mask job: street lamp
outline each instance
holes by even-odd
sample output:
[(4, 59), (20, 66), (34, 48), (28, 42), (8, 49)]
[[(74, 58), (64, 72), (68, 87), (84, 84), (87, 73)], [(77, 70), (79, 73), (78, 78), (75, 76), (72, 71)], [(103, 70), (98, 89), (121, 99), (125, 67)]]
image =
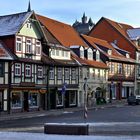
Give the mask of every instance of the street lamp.
[(84, 119), (87, 119), (87, 78), (85, 76), (84, 81)]

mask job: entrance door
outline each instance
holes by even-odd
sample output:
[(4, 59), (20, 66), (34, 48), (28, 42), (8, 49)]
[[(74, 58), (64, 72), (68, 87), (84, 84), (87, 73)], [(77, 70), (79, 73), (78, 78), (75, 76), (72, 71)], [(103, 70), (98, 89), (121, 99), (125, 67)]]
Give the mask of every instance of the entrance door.
[(129, 96), (129, 87), (126, 87), (127, 99)]
[(3, 94), (1, 90), (0, 92), (0, 111), (4, 110), (3, 109)]
[(29, 111), (29, 107), (28, 98), (28, 92), (24, 92), (24, 102), (23, 103), (24, 107), (24, 111)]

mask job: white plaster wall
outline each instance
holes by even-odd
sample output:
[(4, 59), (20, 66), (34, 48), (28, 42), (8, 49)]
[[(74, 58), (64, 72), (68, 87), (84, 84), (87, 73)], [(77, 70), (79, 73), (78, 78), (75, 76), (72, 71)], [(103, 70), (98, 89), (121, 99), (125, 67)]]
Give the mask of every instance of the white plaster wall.
[[(100, 69), (100, 80), (97, 75), (98, 73), (98, 68), (95, 68), (95, 78), (91, 75), (93, 75), (93, 68), (90, 68), (90, 75), (87, 79), (87, 84), (88, 86), (91, 90), (88, 92), (92, 91), (96, 91), (97, 86), (98, 87), (102, 87), (101, 86), (103, 83), (107, 88), (107, 77), (106, 79), (108, 73), (107, 71), (105, 76), (106, 76), (105, 78), (104, 75), (104, 69)], [(78, 104), (79, 106), (83, 106), (84, 104), (84, 88), (83, 90), (84, 82), (84, 78), (87, 77), (87, 68), (83, 67), (83, 78), (79, 80), (79, 91), (78, 96), (79, 94), (78, 99)]]

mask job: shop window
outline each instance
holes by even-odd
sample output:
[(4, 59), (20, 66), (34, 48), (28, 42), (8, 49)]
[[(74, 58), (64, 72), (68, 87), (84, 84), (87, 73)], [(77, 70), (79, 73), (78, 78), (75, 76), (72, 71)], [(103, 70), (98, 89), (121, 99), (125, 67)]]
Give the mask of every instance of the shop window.
[(76, 105), (76, 92), (72, 91), (70, 92), (69, 93), (69, 99), (70, 105)]
[(29, 105), (30, 107), (37, 106), (38, 106), (38, 93), (30, 93), (29, 100)]
[(4, 63), (2, 62), (0, 62), (0, 76), (4, 76)]
[(57, 107), (62, 106), (63, 106), (63, 94), (59, 91), (58, 93), (57, 91), (56, 98), (56, 105)]
[(17, 92), (13, 93), (12, 94), (12, 108), (15, 108), (22, 107), (21, 97), (21, 93)]

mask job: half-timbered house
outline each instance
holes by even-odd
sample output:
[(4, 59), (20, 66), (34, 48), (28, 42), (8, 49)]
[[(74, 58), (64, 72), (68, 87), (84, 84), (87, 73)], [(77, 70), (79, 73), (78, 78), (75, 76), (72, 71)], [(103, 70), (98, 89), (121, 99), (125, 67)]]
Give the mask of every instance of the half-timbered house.
[(42, 29), (39, 22), (37, 20), (34, 12), (32, 11), (20, 13), (3, 16), (0, 16), (0, 38), (6, 45), (12, 54), (13, 53), (17, 58), (10, 66), (11, 83), (9, 83), (10, 85), (10, 93), (9, 97), (11, 102), (10, 105), (10, 110), (13, 111), (23, 111), (38, 110), (45, 107), (44, 99), (47, 87), (47, 79), (46, 75), (47, 71), (47, 66), (44, 66), (41, 60), (42, 54), (42, 47), (44, 46), (46, 38), (45, 37)]
[(107, 64), (109, 68), (108, 83), (109, 98), (112, 99), (121, 99), (126, 98), (132, 94), (133, 92), (134, 94), (135, 76), (135, 60), (131, 58), (129, 52), (119, 48), (115, 43), (110, 43), (104, 40), (99, 39), (84, 35), (82, 35), (82, 37), (86, 42), (88, 45), (94, 49), (97, 49), (100, 53), (102, 61), (106, 63)]
[[(89, 92), (91, 93), (96, 92), (96, 88), (98, 90), (100, 86), (104, 84), (107, 79), (102, 77), (106, 77), (107, 72), (107, 67), (103, 62), (97, 61), (93, 59), (93, 50), (88, 47), (86, 43), (82, 40), (76, 31), (70, 25), (42, 16), (39, 15), (37, 16), (43, 26), (46, 30), (46, 32), (48, 36), (48, 38), (50, 37), (52, 42), (52, 37), (50, 36), (53, 36), (53, 42), (57, 43), (55, 44), (60, 44), (61, 46), (65, 46), (68, 50), (70, 49), (71, 50), (72, 58), (76, 60), (81, 66), (80, 66), (77, 75), (79, 72), (79, 83), (76, 83), (80, 85), (78, 87), (77, 85), (78, 101), (78, 106), (80, 106), (84, 104), (84, 94), (85, 94), (83, 89), (84, 81), (85, 76), (87, 78), (89, 89), (88, 93)], [(92, 69), (96, 68), (95, 73), (100, 73), (97, 75), (100, 75), (98, 79), (99, 80), (92, 78), (92, 76), (88, 77), (87, 76), (93, 73)], [(72, 72), (69, 73), (69, 77), (76, 79), (77, 76), (73, 76), (75, 77), (71, 76), (74, 75), (75, 71), (72, 67)], [(57, 50), (56, 50), (51, 53), (56, 53), (56, 55), (58, 55), (57, 52), (58, 54)], [(61, 59), (60, 55), (59, 57), (57, 56), (57, 58)], [(105, 80), (103, 80), (99, 79), (101, 78)], [(84, 61), (84, 65), (83, 63)]]

